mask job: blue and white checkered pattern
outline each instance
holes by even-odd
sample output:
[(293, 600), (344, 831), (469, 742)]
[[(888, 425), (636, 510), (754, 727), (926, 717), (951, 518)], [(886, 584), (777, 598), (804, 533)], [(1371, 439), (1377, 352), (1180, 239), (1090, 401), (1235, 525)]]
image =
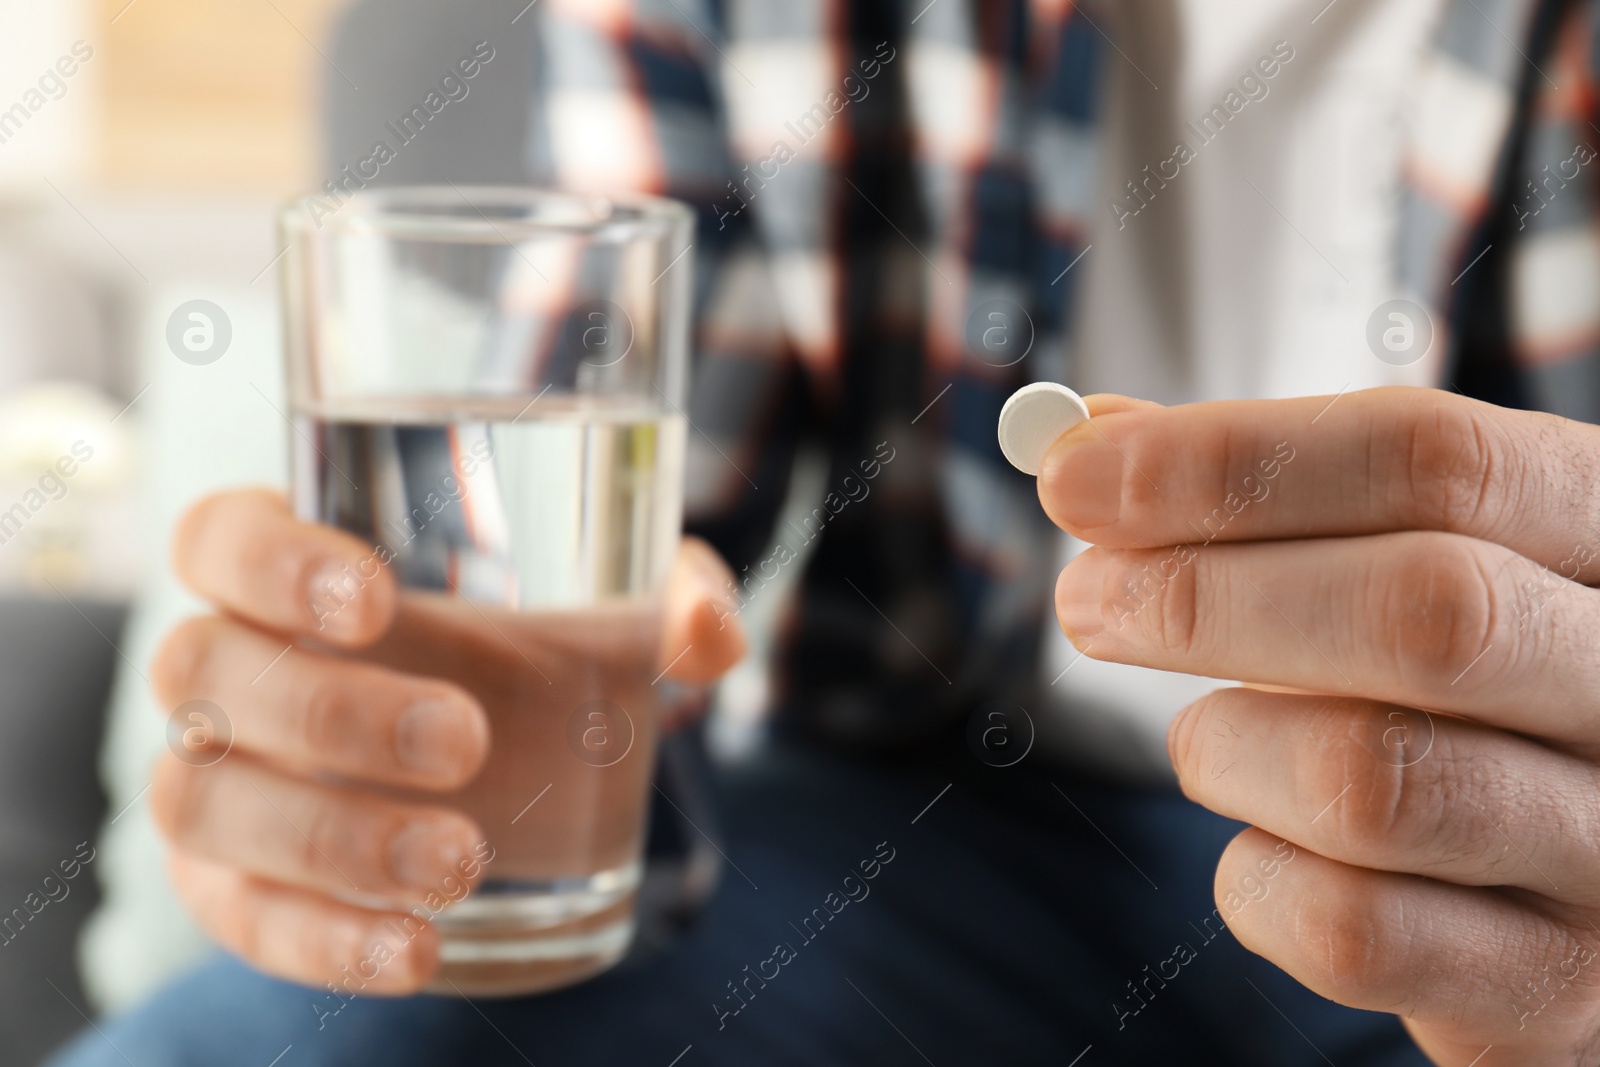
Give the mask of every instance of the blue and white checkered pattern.
[[(556, 185), (674, 195), (699, 209), (696, 362), (691, 412), (690, 523), (741, 569), (741, 595), (753, 594), (814, 529), (774, 528), (800, 446), (821, 448), (834, 501), (863, 464), (893, 452), (861, 501), (816, 512), (823, 529), (785, 633), (787, 698), (825, 732), (861, 740), (914, 738), (982, 699), (1020, 696), (1032, 684), (1039, 632), (1047, 616), (1054, 542), (1028, 480), (1006, 467), (993, 434), (1002, 400), (1025, 381), (1069, 376), (1074, 273), (1064, 273), (1084, 248), (1097, 184), (1096, 116), (1104, 42), (1097, 24), (1070, 0), (550, 0), (539, 5), (541, 101), (533, 137), (536, 171)], [(1596, 127), (1596, 0), (1447, 0), (1435, 47), (1424, 60), (1412, 120), (1398, 269), (1412, 294), (1436, 310), (1448, 383), (1480, 396), (1600, 420), (1600, 240), (1595, 201)]]
[(1600, 423), (1600, 105), (1600, 4), (1590, 0), (1451, 0), (1446, 9), (1435, 49), (1425, 66), (1411, 126), (1400, 252), (1401, 276), (1447, 329), (1446, 383), (1491, 400)]
[[(915, 737), (980, 699), (1028, 687), (1050, 584), (1051, 536), (1030, 482), (1004, 464), (993, 433), (1002, 400), (1026, 380), (1063, 375), (1073, 276), (1061, 274), (1081, 251), (1094, 192), (1099, 33), (1065, 0), (937, 0), (930, 4), (832, 0), (552, 0), (540, 5), (540, 103), (533, 140), (537, 173), (562, 186), (670, 194), (699, 209), (697, 327), (688, 519), (741, 569), (741, 591), (757, 595), (779, 545), (796, 550), (824, 525), (786, 632), (788, 695), (825, 729), (856, 737)], [(802, 530), (774, 528), (801, 445), (819, 446), (828, 463), (828, 500), (839, 501), (864, 463), (884, 461), (866, 496)]]

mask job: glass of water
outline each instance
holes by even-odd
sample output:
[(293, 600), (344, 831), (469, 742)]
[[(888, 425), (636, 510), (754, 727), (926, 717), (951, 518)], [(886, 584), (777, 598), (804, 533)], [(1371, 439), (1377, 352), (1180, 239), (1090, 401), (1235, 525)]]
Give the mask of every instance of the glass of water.
[(281, 213), (287, 358), (293, 416), (293, 499), (299, 517), (340, 527), (373, 545), (364, 566), (331, 579), (312, 605), (324, 622), (351, 601), (381, 569), (391, 570), (402, 590), (395, 626), (363, 659), (462, 685), (488, 710), (492, 746), (484, 770), (461, 791), (443, 795), (387, 789), (392, 796), (462, 809), (483, 828), (482, 881), (469, 896), (458, 883), (416, 900), (372, 902), (436, 924), (443, 941), (439, 988), (482, 996), (527, 993), (574, 983), (615, 963), (630, 945), (655, 747), (664, 591), (681, 528), (692, 214), (677, 202), (643, 197), (603, 198), (519, 189), (445, 186), (362, 191), (333, 206), (317, 200)]

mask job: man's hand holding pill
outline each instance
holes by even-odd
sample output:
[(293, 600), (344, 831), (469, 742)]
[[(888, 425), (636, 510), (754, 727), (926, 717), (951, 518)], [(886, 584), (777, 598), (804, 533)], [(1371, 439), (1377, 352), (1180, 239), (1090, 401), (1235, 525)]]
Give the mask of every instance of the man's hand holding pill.
[(1431, 1058), (1451, 1067), (1600, 1063), (1600, 590), (1600, 461), (1600, 428), (1421, 389), (1384, 389), (1339, 396), (1162, 407), (1108, 395), (1087, 399), (1093, 416), (1055, 439), (1038, 470), (1038, 496), (1054, 522), (1093, 546), (1063, 570), (1055, 592), (1058, 620), (1076, 647), (1091, 657), (1244, 682), (1183, 709), (1170, 728), (1168, 749), (1186, 795), (1219, 813), (1254, 824), (1228, 846), (1215, 877), (1219, 901), (1288, 840), (1299, 852), (1278, 870), (1269, 898), (1229, 918), (1237, 939), (1324, 995), (1351, 1006), (1398, 1013)]

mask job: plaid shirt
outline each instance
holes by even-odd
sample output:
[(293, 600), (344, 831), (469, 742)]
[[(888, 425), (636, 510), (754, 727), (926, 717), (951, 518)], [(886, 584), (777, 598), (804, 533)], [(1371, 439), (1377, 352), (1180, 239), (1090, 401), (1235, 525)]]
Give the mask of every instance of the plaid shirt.
[[(984, 699), (1027, 699), (1048, 607), (1056, 540), (1036, 503), (1033, 482), (1007, 467), (994, 442), (997, 414), (1008, 393), (1029, 380), (1069, 380), (1074, 267), (1100, 211), (1094, 114), (1105, 39), (1091, 14), (1065, 0), (721, 0), (551, 0), (540, 5), (541, 81), (532, 145), (536, 175), (561, 186), (671, 194), (699, 209), (696, 360), (691, 408), (689, 527), (711, 539), (740, 573), (739, 599), (754, 598), (807, 545), (813, 553), (784, 631), (783, 704), (825, 735), (885, 745), (927, 735)], [(1566, 163), (1578, 143), (1593, 144), (1595, 8), (1592, 0), (1446, 0), (1437, 43), (1420, 70), (1398, 260), (1405, 289), (1434, 312), (1439, 381), (1502, 403), (1541, 406), (1591, 420), (1600, 416), (1600, 236), (1593, 197), (1600, 160)], [(827, 496), (800, 526), (775, 527), (799, 450), (817, 448), (827, 467)], [(1525, 189), (1547, 163), (1561, 175), (1540, 194)]]
[[(801, 593), (784, 623), (784, 702), (826, 733), (865, 744), (900, 742), (939, 728), (975, 701), (1029, 686), (1051, 583), (1052, 532), (1037, 506), (1033, 483), (1003, 462), (993, 432), (1002, 401), (1025, 381), (1063, 375), (1074, 263), (1094, 200), (1097, 30), (1062, 2), (907, 5), (870, 0), (729, 0), (714, 7), (701, 0), (553, 0), (541, 5), (540, 105), (533, 138), (536, 174), (565, 186), (675, 195), (699, 209), (697, 309), (687, 507), (689, 528), (711, 539), (738, 571), (741, 602), (765, 595), (766, 583), (809, 547)], [(826, 463), (826, 494), (804, 521), (776, 528), (797, 453), (815, 448)]]
[(1400, 279), (1430, 311), (1441, 335), (1440, 383), (1501, 404), (1549, 411), (1588, 422), (1600, 422), (1600, 100), (1595, 79), (1600, 75), (1600, 4), (1590, 0), (1449, 0), (1433, 50), (1421, 71), (1407, 154), (1399, 261)]

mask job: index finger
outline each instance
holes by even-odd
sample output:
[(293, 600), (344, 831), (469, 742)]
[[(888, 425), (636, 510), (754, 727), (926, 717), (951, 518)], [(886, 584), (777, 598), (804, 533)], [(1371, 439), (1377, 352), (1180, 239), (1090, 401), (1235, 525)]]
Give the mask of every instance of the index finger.
[(1504, 409), (1439, 390), (1385, 387), (1341, 396), (1202, 403), (1169, 408), (1145, 407), (1102, 413), (1062, 435), (1047, 455), (1037, 480), (1040, 500), (1053, 522), (1083, 540), (1116, 548), (1438, 530), (1498, 543), (1578, 581), (1600, 578), (1600, 526), (1592, 501), (1600, 498), (1600, 428), (1548, 415)]
[(180, 579), (196, 593), (248, 621), (281, 632), (314, 637), (342, 647), (358, 647), (372, 642), (386, 630), (395, 611), (396, 583), (371, 546), (340, 530), (296, 520), (281, 494), (264, 488), (224, 492), (199, 501), (181, 518), (174, 537), (173, 562)]

